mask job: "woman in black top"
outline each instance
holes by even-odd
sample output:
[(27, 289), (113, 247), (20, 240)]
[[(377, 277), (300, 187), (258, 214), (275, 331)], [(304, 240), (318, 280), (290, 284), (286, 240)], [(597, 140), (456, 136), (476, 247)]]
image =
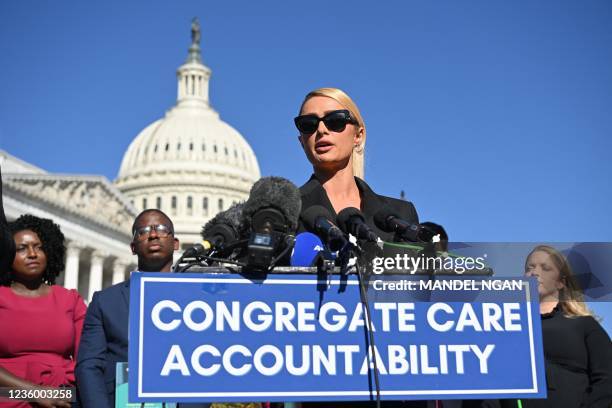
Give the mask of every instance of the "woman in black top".
[(584, 303), (581, 291), (572, 273), (569, 263), (563, 255), (550, 246), (540, 245), (531, 252), (526, 261), (525, 270), (526, 276), (536, 276), (538, 280), (538, 287), (540, 302), (548, 395), (546, 400), (522, 400), (522, 407), (535, 407), (576, 408), (580, 407), (605, 408), (612, 406), (612, 345), (606, 332), (594, 318)]
[[(400, 218), (413, 223), (418, 223), (418, 216), (412, 203), (378, 195), (363, 181), (363, 165), (366, 135), (365, 125), (358, 108), (348, 95), (338, 88), (321, 88), (307, 94), (299, 110), (299, 116), (295, 118), (295, 123), (300, 133), (299, 140), (309, 161), (313, 164), (313, 173), (309, 181), (300, 188), (303, 211), (314, 205), (326, 207), (334, 217), (343, 209), (349, 207), (357, 208), (362, 212), (367, 223), (382, 240), (389, 241), (393, 239), (393, 235), (380, 230), (374, 224), (373, 218), (377, 211), (384, 206), (390, 206)], [(375, 406), (372, 401), (356, 402), (304, 403), (301, 407), (368, 407)], [(387, 408), (392, 407), (426, 407), (426, 401), (405, 402), (401, 401), (385, 401), (382, 406)], [(306, 230), (302, 224), (298, 227), (298, 233)]]
[[(307, 94), (299, 110), (299, 116), (295, 118), (295, 123), (300, 133), (299, 140), (308, 159), (312, 164), (314, 173), (308, 182), (301, 187), (302, 209), (305, 210), (314, 204), (326, 207), (334, 216), (344, 208), (353, 207), (361, 210), (365, 217), (366, 221), (383, 240), (391, 240), (393, 236), (375, 228), (373, 215), (383, 206), (391, 206), (400, 218), (413, 223), (418, 223), (418, 216), (412, 203), (378, 195), (363, 181), (364, 171), (363, 167), (366, 136), (366, 127), (358, 108), (349, 96), (338, 88), (321, 88)], [(304, 230), (302, 225), (299, 232)]]

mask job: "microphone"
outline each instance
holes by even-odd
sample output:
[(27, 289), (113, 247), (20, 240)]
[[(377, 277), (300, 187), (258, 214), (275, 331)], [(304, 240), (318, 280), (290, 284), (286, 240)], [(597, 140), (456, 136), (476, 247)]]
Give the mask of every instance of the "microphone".
[(204, 245), (200, 244), (195, 244), (195, 245), (187, 249), (183, 254), (181, 258), (183, 259), (188, 258), (196, 258), (205, 254), (207, 250), (206, 249)]
[(240, 226), (241, 232), (250, 231), (255, 231), (267, 228), (280, 232), (289, 233), (297, 231), (299, 214), (301, 210), (301, 199), (299, 190), (293, 183), (286, 179), (279, 177), (264, 177), (257, 181), (251, 189), (249, 198), (244, 204)]
[(291, 266), (304, 266), (308, 267), (316, 265), (320, 257), (325, 251), (324, 244), (318, 236), (309, 232), (297, 234), (290, 263)]
[[(197, 244), (185, 250), (183, 253), (173, 266), (172, 270), (179, 273), (185, 272), (189, 267), (200, 262), (200, 258), (206, 255), (208, 250), (211, 248), (207, 241), (203, 241), (203, 244)], [(189, 265), (181, 269), (180, 266), (185, 259), (194, 259), (195, 261), (188, 262)]]
[(400, 218), (399, 217), (394, 210), (387, 206), (380, 209), (374, 216), (375, 225), (380, 229), (389, 233), (393, 232), (397, 234), (401, 240), (415, 242), (431, 242), (436, 233), (425, 226), (418, 224), (411, 223)]
[(201, 234), (204, 240), (204, 244), (208, 249), (213, 248), (221, 252), (229, 245), (234, 243), (240, 239), (240, 224), (244, 203), (236, 203), (226, 210), (219, 213), (204, 225), (202, 229)]
[(372, 242), (377, 242), (380, 240), (376, 233), (366, 224), (364, 216), (357, 208), (351, 207), (347, 207), (338, 213), (337, 220), (338, 224), (341, 230), (356, 237), (356, 238)]
[(249, 199), (244, 203), (239, 231), (243, 235), (250, 235), (248, 244), (247, 265), (256, 270), (266, 270), (272, 268), (278, 260), (284, 256), (292, 246), (294, 241), (294, 235), (297, 229), (299, 215), (301, 208), (301, 199), (299, 189), (288, 180), (280, 177), (265, 177), (257, 181), (251, 189)]
[(333, 217), (329, 210), (322, 206), (318, 205), (314, 205), (303, 211), (300, 216), (307, 230), (315, 233), (315, 234), (323, 239), (330, 251), (335, 252), (341, 250), (348, 242), (341, 229), (332, 222)]

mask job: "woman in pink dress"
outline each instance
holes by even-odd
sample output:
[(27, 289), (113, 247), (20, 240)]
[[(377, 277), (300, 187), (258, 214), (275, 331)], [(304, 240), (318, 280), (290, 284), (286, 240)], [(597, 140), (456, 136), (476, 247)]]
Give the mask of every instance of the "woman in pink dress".
[[(74, 364), (86, 310), (84, 302), (76, 290), (69, 290), (54, 284), (56, 278), (64, 268), (65, 247), (63, 235), (58, 226), (50, 220), (24, 214), (8, 226), (16, 245), (16, 254), (9, 271), (0, 271), (0, 387), (36, 390), (75, 386)], [(49, 398), (38, 398), (34, 402), (45, 407), (70, 407), (69, 403), (64, 400)], [(2, 399), (0, 406), (16, 406), (27, 407), (27, 403)]]

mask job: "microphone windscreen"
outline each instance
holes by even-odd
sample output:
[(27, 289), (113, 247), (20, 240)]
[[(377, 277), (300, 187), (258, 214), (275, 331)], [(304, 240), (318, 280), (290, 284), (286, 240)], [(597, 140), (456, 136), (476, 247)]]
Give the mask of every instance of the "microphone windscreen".
[(299, 190), (293, 183), (286, 179), (274, 176), (262, 178), (255, 183), (251, 189), (249, 198), (245, 203), (243, 209), (240, 229), (242, 233), (247, 233), (252, 227), (252, 220), (254, 214), (263, 209), (274, 209), (280, 212), (284, 217), (286, 221), (287, 232), (291, 233), (297, 230), (299, 216), (301, 209), (301, 198)]
[(201, 232), (203, 239), (208, 241), (213, 242), (220, 237), (226, 243), (239, 239), (239, 227), (244, 205), (244, 203), (236, 203), (226, 210), (219, 213), (204, 225)]
[(319, 253), (324, 250), (324, 245), (319, 237), (314, 234), (307, 232), (297, 234), (295, 241), (293, 252), (291, 258), (291, 266), (302, 266), (306, 267), (315, 266)]
[(392, 225), (390, 225), (388, 221), (390, 217), (394, 217), (399, 218), (395, 211), (389, 207), (385, 206), (380, 209), (374, 216), (374, 222), (377, 228), (385, 232), (394, 232), (394, 229)]
[(316, 221), (320, 216), (332, 222), (334, 218), (330, 211), (326, 208), (322, 206), (318, 205), (313, 205), (301, 213), (300, 217), (303, 223), (307, 230), (312, 232), (316, 232)]
[(365, 224), (365, 219), (362, 213), (356, 208), (352, 207), (348, 207), (338, 212), (337, 219), (338, 226), (344, 233), (350, 233), (354, 235), (354, 231), (351, 231), (351, 223), (349, 222), (353, 217), (357, 217), (361, 219)]

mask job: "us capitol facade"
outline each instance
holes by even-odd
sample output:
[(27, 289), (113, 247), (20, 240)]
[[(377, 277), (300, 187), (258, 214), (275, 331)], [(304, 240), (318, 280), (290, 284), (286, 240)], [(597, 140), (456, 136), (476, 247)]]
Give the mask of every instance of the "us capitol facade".
[(130, 253), (131, 225), (136, 215), (145, 208), (159, 208), (171, 217), (183, 249), (201, 240), (200, 231), (205, 222), (234, 203), (245, 200), (253, 183), (261, 176), (256, 156), (247, 141), (233, 128), (222, 120), (209, 101), (209, 82), (212, 71), (202, 63), (200, 48), (200, 28), (196, 19), (192, 25), (192, 40), (187, 59), (177, 70), (177, 102), (162, 118), (145, 127), (130, 144), (123, 158), (117, 178), (113, 183), (103, 176), (72, 174), (53, 174), (0, 150), (0, 165), (2, 169), (5, 213), (10, 221), (25, 213), (51, 219), (60, 226), (67, 240), (66, 268), (57, 283), (69, 288), (77, 288), (84, 298), (90, 300), (94, 292), (126, 279), (136, 267), (136, 259)]

